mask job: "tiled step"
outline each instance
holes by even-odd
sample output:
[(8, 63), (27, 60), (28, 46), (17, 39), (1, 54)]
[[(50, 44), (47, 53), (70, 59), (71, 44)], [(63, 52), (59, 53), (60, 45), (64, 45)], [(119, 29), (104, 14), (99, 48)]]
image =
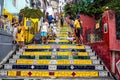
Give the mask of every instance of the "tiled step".
[(59, 78), (55, 79), (54, 77), (52, 78), (53, 77), (49, 78), (31, 78), (27, 77), (29, 78), (4, 78), (0, 80), (116, 80), (110, 77), (106, 77), (98, 78), (100, 77), (96, 78), (92, 78), (90, 77), (84, 78), (73, 78), (75, 77), (71, 78)]
[(2, 68), (4, 69), (2, 70), (1, 68), (0, 73), (0, 80), (3, 78), (3, 80), (9, 80), (11, 77), (11, 80), (112, 80), (112, 79), (108, 71), (107, 72), (105, 67), (98, 58), (95, 53), (90, 46), (80, 45), (82, 46), (76, 46), (76, 41), (73, 41), (72, 43), (67, 40), (69, 30), (70, 31), (71, 31), (70, 27), (62, 27), (58, 29), (60, 30), (59, 31), (55, 40), (47, 40), (47, 43), (43, 45), (39, 44), (40, 45), (27, 45), (27, 47), (25, 50), (17, 52), (14, 54), (13, 54), (12, 58), (8, 60), (8, 63), (4, 64)]
[[(68, 51), (66, 52), (70, 51), (75, 52), (73, 51), (80, 52), (86, 52), (86, 49), (68, 49), (70, 48), (66, 49), (67, 48), (63, 49), (57, 48), (56, 51), (62, 51), (60, 52), (65, 51), (63, 52)], [(25, 49), (26, 52), (44, 52), (42, 51), (46, 52), (49, 51), (47, 52), (51, 51), (50, 52), (54, 50), (55, 49)]]
[(105, 70), (105, 67), (102, 65), (26, 65), (28, 64), (24, 65), (10, 64), (4, 64), (4, 69), (8, 70), (11, 69), (9, 70), (14, 69), (26, 69), (24, 70), (29, 69), (34, 69), (34, 70), (38, 69), (41, 70), (39, 69), (44, 70)]
[(16, 64), (32, 64), (30, 65), (34, 64), (45, 65), (55, 64), (62, 65), (71, 65), (69, 64), (78, 65), (90, 65), (97, 64), (101, 64), (101, 61), (99, 60), (83, 59), (82, 61), (82, 59), (70, 60), (63, 59), (59, 60), (49, 60), (45, 59), (39, 60), (35, 59), (37, 60), (33, 59), (16, 59), (18, 60), (14, 59), (9, 59), (9, 63)]
[[(20, 55), (24, 55), (28, 56), (26, 55), (30, 56), (28, 55), (35, 56), (47, 56), (48, 55), (49, 56), (55, 53), (53, 52), (22, 52), (24, 53), (20, 52), (16, 52), (16, 55), (13, 55), (13, 58), (19, 58)], [(93, 52), (88, 53), (90, 52), (54, 52), (57, 54), (55, 55), (62, 56), (74, 55), (81, 56), (94, 56), (96, 54)], [(97, 57), (97, 56), (96, 55), (96, 57)]]
[[(72, 56), (66, 55), (59, 55), (53, 57), (55, 58), (52, 57), (54, 56), (49, 55), (44, 56), (40, 56), (28, 55), (23, 55), (17, 56), (13, 55), (13, 59), (20, 59), (18, 58), (22, 59), (70, 59), (68, 58)], [(83, 56), (73, 55), (72, 58), (75, 59), (97, 59), (97, 57), (95, 56)]]
[[(65, 57), (63, 56), (70, 56), (70, 55), (74, 57), (75, 59), (97, 59), (97, 56), (93, 56), (96, 55), (94, 53), (82, 52), (54, 52), (57, 54), (54, 56), (58, 57), (57, 56)], [(43, 55), (43, 57), (47, 56), (45, 57), (49, 56), (53, 56), (51, 55), (55, 53), (53, 52), (25, 52), (21, 53), (17, 52), (16, 55), (13, 55), (14, 60), (15, 59), (22, 58), (33, 59), (37, 58), (38, 60), (38, 57), (42, 57)], [(79, 58), (77, 58), (77, 57), (78, 57)], [(90, 58), (87, 58), (88, 57)], [(46, 59), (47, 59), (47, 58), (46, 57)]]
[[(49, 45), (50, 43), (54, 44), (58, 43), (56, 44), (70, 44), (70, 43), (67, 39), (67, 37), (60, 37), (60, 39), (63, 38), (66, 38), (63, 40), (59, 40), (59, 39), (53, 40), (48, 40)], [(77, 40), (72, 41), (75, 43), (76, 41)]]
[(93, 70), (92, 72), (92, 70), (88, 71), (90, 70), (76, 71), (72, 71), (74, 70), (68, 71), (61, 71), (63, 70), (59, 71), (60, 70), (56, 71), (48, 71), (34, 70), (7, 70), (9, 71), (5, 70), (1, 70), (0, 72), (1, 74), (0, 75), (1, 79), (3, 77), (8, 77), (6, 76), (11, 77), (25, 77), (23, 78), (30, 77), (28, 78), (33, 77), (49, 77), (47, 78), (53, 77), (60, 78), (58, 77), (63, 78), (71, 78), (69, 77), (73, 78), (74, 76), (74, 78), (83, 77), (96, 77), (94, 78), (99, 77), (109, 77), (109, 73), (106, 71), (97, 71)]
[(40, 45), (42, 46), (35, 45), (31, 45), (27, 46), (27, 49), (49, 49), (54, 48), (67, 49), (85, 49), (85, 46), (80, 46), (72, 45), (68, 44), (70, 45), (57, 45), (57, 48), (56, 45)]

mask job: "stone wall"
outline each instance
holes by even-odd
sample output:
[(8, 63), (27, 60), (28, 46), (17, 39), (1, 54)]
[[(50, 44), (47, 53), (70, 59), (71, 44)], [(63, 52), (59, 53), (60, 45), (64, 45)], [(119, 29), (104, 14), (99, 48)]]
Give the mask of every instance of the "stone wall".
[(6, 31), (0, 30), (0, 62), (4, 59), (13, 48), (13, 46), (12, 42), (13, 38), (11, 34), (7, 33)]

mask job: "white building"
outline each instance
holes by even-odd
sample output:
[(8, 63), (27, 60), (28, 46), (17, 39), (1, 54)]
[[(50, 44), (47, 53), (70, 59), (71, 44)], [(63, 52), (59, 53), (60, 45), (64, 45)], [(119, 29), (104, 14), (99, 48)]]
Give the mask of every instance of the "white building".
[(64, 11), (64, 7), (66, 3), (66, 0), (59, 0), (59, 13), (63, 12)]
[(13, 15), (19, 15), (17, 14), (21, 11), (20, 10), (26, 7), (30, 7), (30, 0), (4, 0), (4, 9)]

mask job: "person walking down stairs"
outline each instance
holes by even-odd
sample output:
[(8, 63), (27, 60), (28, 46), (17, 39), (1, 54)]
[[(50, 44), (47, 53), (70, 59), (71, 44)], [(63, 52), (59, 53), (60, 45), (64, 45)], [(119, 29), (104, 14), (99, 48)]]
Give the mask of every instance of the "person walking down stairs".
[(47, 35), (49, 24), (46, 18), (45, 20), (44, 18), (43, 23), (41, 27), (41, 31), (42, 43), (43, 44), (47, 42)]
[(52, 24), (51, 22), (50, 26), (52, 33), (52, 39), (55, 40), (57, 32), (57, 29), (56, 24), (54, 20), (52, 20)]

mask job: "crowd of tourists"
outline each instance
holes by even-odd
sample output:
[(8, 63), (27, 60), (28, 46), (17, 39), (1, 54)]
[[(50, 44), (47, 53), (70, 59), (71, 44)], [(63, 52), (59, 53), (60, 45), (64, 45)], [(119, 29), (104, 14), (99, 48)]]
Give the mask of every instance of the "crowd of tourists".
[[(23, 21), (20, 21), (15, 18), (14, 17), (10, 23), (9, 19), (7, 17), (9, 16), (5, 15), (3, 19), (3, 17), (0, 17), (0, 29), (5, 30), (13, 35), (13, 43), (17, 43), (20, 49), (24, 48), (24, 42), (25, 38), (24, 40), (25, 34), (24, 36), (25, 32), (25, 28), (23, 24)], [(42, 39), (40, 40), (39, 38), (39, 41), (41, 41), (41, 44), (47, 44), (47, 40), (50, 34), (52, 35), (51, 39), (55, 40), (55, 39), (57, 35), (57, 31), (58, 33), (57, 29), (58, 17), (54, 18), (53, 17), (52, 15), (49, 15), (48, 11), (45, 16), (43, 18), (42, 25), (40, 27), (39, 34), (37, 35), (41, 37), (38, 37)], [(59, 17), (59, 19), (61, 24), (61, 28), (63, 26), (64, 22), (65, 19), (66, 21), (70, 27), (71, 28), (71, 32), (68, 32), (68, 37), (67, 39), (72, 43), (75, 39), (76, 41), (76, 45), (78, 45), (83, 44), (83, 40), (81, 36), (82, 36), (82, 21), (80, 20), (80, 16), (77, 16), (75, 20), (70, 19), (70, 16), (67, 16), (66, 19), (62, 16)], [(36, 39), (34, 37), (33, 42), (36, 43)]]

